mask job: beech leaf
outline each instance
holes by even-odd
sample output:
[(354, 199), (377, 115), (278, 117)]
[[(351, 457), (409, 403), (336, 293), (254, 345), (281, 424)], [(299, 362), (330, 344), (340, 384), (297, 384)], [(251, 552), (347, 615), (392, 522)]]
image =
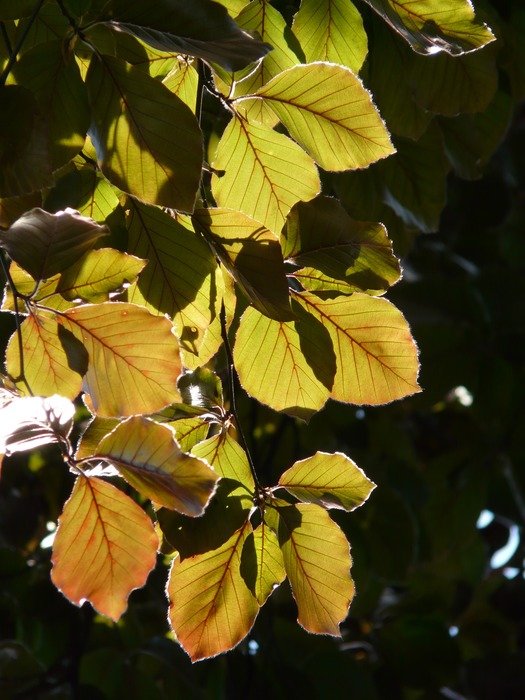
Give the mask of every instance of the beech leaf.
[(149, 499), (167, 508), (172, 509), (193, 517), (201, 515), (214, 492), (218, 478), (214, 471), (203, 461), (183, 452), (175, 438), (173, 430), (168, 426), (159, 424), (148, 418), (134, 416), (121, 423), (108, 435), (104, 437), (96, 449), (96, 456), (110, 461), (133, 487)]
[(360, 506), (366, 501), (375, 486), (358, 466), (344, 454), (337, 452), (332, 454), (319, 452), (308, 458), (297, 462), (281, 475), (278, 484), (301, 501), (315, 503), (326, 508), (334, 508), (351, 511)]
[(93, 410), (100, 416), (111, 417), (153, 412), (181, 399), (175, 384), (181, 371), (178, 343), (172, 332), (172, 325), (166, 318), (153, 316), (145, 309), (132, 304), (107, 302), (100, 304), (84, 305), (65, 311), (58, 321), (82, 342), (89, 356), (88, 368), (84, 380), (84, 389), (89, 395)]
[(282, 554), (277, 537), (273, 530), (263, 521), (253, 532), (253, 542), (247, 541), (247, 561), (251, 562), (252, 547), (255, 551), (256, 563), (256, 576), (254, 581), (249, 577), (254, 575), (251, 563), (244, 568), (241, 561), (241, 570), (245, 575), (245, 579), (257, 599), (260, 606), (264, 605), (269, 596), (284, 580), (286, 576)]
[(73, 604), (80, 605), (87, 599), (98, 612), (117, 621), (126, 610), (128, 597), (132, 590), (142, 587), (155, 564), (158, 539), (150, 519), (134, 501), (117, 488), (97, 478), (87, 478), (82, 476), (77, 478), (71, 495), (65, 505), (59, 520), (53, 546), (51, 579), (55, 585)]

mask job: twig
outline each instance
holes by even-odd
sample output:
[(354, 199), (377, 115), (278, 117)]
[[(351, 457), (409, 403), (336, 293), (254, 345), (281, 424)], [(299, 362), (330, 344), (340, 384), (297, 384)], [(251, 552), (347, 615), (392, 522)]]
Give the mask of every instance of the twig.
[(24, 383), (30, 395), (34, 395), (25, 377), (25, 367), (23, 343), (20, 320), (20, 314), (18, 304), (20, 296), (12, 279), (7, 262), (4, 256), (4, 251), (0, 249), (0, 265), (13, 296), (15, 311), (15, 321), (19, 354), (20, 372), (20, 378)]

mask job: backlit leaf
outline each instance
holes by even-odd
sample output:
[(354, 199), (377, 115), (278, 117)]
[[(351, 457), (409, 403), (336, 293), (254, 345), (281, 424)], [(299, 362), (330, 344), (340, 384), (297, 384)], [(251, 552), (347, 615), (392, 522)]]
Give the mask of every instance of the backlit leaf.
[[(41, 301), (47, 306), (59, 310), (64, 310), (75, 305), (63, 298), (60, 294), (56, 293), (56, 289), (60, 278), (60, 274), (55, 275), (37, 285), (33, 277), (13, 261), (10, 266), (10, 274), (14, 284), (19, 293), (28, 297), (35, 301)], [(22, 300), (18, 299), (16, 308), (13, 295), (9, 285), (6, 285), (1, 310), (6, 311), (16, 311), (20, 314), (27, 314), (27, 310)]]
[(145, 309), (132, 304), (106, 302), (101, 304), (82, 306), (68, 310), (59, 318), (59, 322), (81, 340), (89, 355), (88, 371), (84, 379), (84, 390), (89, 394), (92, 408), (98, 415), (107, 417), (149, 413), (181, 399), (175, 384), (181, 371), (178, 343), (172, 332), (172, 326), (166, 318), (153, 316)]
[(178, 557), (174, 560), (170, 574), (167, 589), (169, 600), (169, 620), (178, 640), (193, 661), (211, 657), (235, 647), (250, 632), (260, 607), (241, 574), (241, 557), (245, 543), (252, 531), (249, 520), (217, 549), (182, 560)]
[(60, 518), (53, 546), (51, 579), (55, 585), (73, 604), (80, 605), (87, 599), (96, 610), (114, 620), (118, 620), (127, 608), (127, 600), (131, 591), (144, 585), (148, 575), (155, 565), (158, 539), (150, 519), (136, 503), (117, 488), (97, 478), (78, 477)]
[(194, 223), (203, 233), (224, 266), (253, 305), (270, 318), (287, 319), (293, 316), (290, 307), (288, 288), (281, 249), (277, 237), (257, 221), (238, 211), (218, 208), (197, 209), (192, 219)]
[(401, 277), (399, 262), (393, 253), (391, 243), (382, 224), (353, 221), (335, 198), (319, 197), (308, 203), (298, 203), (291, 211), (281, 237), (284, 258), (303, 268), (294, 274), (306, 288), (313, 291), (327, 290), (345, 293), (361, 290), (373, 294), (381, 294)]
[(478, 49), (495, 40), (489, 27), (475, 17), (473, 6), (470, 0), (365, 0), (382, 18), (408, 42), (415, 51), (422, 54), (433, 54), (443, 51), (455, 56)]
[[(56, 394), (72, 399), (77, 397), (82, 387), (82, 378), (87, 368), (87, 355), (81, 343), (68, 331), (59, 325), (55, 317), (45, 312), (39, 312), (38, 315), (30, 315), (21, 323), (22, 349), (19, 348), (18, 336), (15, 332), (9, 342), (6, 353), (6, 366), (9, 374), (14, 380), (21, 394), (30, 394), (38, 396), (49, 396)], [(23, 366), (20, 355), (21, 351), (23, 356)]]
[(298, 623), (312, 633), (340, 636), (339, 625), (346, 617), (355, 591), (350, 572), (351, 562), (349, 543), (337, 524), (333, 522), (325, 509), (315, 504), (299, 504), (291, 506), (282, 506), (278, 508), (278, 519), (270, 510), (267, 514), (271, 527), (277, 530), (278, 539), (283, 555), (285, 568), (298, 609)]
[(420, 391), (417, 380), (419, 366), (417, 349), (406, 320), (398, 309), (385, 299), (357, 292), (349, 296), (342, 296), (327, 300), (322, 300), (311, 294), (305, 293), (293, 295), (329, 332), (336, 355), (337, 369), (330, 396), (337, 401), (358, 404), (384, 404)]
[(362, 505), (367, 499), (375, 486), (358, 466), (344, 454), (337, 452), (332, 454), (319, 452), (306, 459), (298, 461), (289, 469), (282, 474), (278, 483), (299, 500), (305, 502), (315, 503), (326, 508), (335, 508), (350, 511)]
[(362, 66), (367, 54), (367, 37), (361, 16), (353, 3), (348, 0), (325, 0), (321, 3), (317, 0), (302, 0), (300, 8), (294, 18), (292, 30), (299, 41), (304, 52), (307, 62), (311, 62), (319, 60), (345, 65), (357, 73)]
[(115, 210), (119, 203), (117, 194), (112, 186), (98, 171), (91, 167), (85, 167), (66, 174), (58, 180), (55, 186), (49, 193), (45, 201), (45, 209), (52, 212), (63, 209), (67, 206), (71, 206), (85, 216), (89, 217), (98, 222), (103, 222)]
[(192, 450), (196, 444), (204, 441), (207, 437), (209, 430), (209, 423), (204, 419), (197, 416), (195, 417), (182, 418), (176, 421), (169, 422), (174, 431), (177, 441), (184, 452), (188, 452)]
[(196, 445), (192, 450), (192, 454), (208, 462), (221, 478), (236, 481), (243, 486), (243, 491), (251, 494), (255, 487), (253, 478), (245, 452), (236, 440), (226, 431), (212, 437)]
[(215, 372), (206, 368), (199, 368), (194, 371), (184, 373), (179, 379), (178, 386), (183, 402), (191, 406), (196, 406), (213, 411), (222, 410), (224, 405), (223, 392), (221, 380)]
[(219, 142), (213, 165), (216, 171), (212, 178), (212, 192), (218, 205), (240, 211), (260, 222), (275, 234), (279, 235), (289, 210), (296, 202), (310, 200), (320, 192), (320, 180), (314, 161), (288, 137), (262, 125), (252, 124), (234, 115)]
[(182, 452), (171, 428), (157, 423), (147, 418), (134, 416), (119, 424), (109, 435), (102, 439), (96, 450), (96, 455), (106, 459), (115, 465), (124, 478), (137, 490), (151, 500), (167, 508), (173, 509), (193, 517), (201, 515), (214, 492), (218, 476), (203, 461)]
[(75, 459), (79, 460), (96, 455), (96, 449), (103, 438), (118, 426), (120, 421), (116, 418), (103, 418), (95, 416), (86, 428), (79, 441), (75, 455)]
[(13, 197), (30, 193), (52, 184), (52, 171), (49, 150), (49, 134), (46, 122), (38, 107), (36, 100), (32, 93), (24, 87), (14, 85), (2, 86), (0, 88), (0, 102), (2, 106), (0, 113), (0, 197)]
[[(277, 537), (273, 530), (263, 521), (253, 532), (253, 544), (248, 540), (248, 546), (254, 546), (257, 563), (256, 576), (255, 581), (247, 580), (248, 585), (255, 595), (260, 606), (264, 605), (267, 599), (286, 577), (282, 555)], [(247, 567), (246, 579), (251, 571), (251, 567)], [(241, 561), (241, 572), (243, 570)]]
[(107, 234), (106, 228), (72, 210), (65, 210), (54, 215), (37, 208), (25, 213), (6, 231), (0, 232), (0, 245), (6, 249), (10, 256), (14, 260), (36, 280), (45, 280), (70, 266), (88, 250), (92, 247), (99, 238)]
[[(141, 70), (110, 56), (99, 57), (94, 55), (86, 78), (93, 117), (90, 135), (96, 148), (100, 169), (114, 185), (144, 201), (192, 212), (200, 179), (202, 160), (202, 137), (196, 118), (189, 108), (160, 82), (145, 74)], [(177, 129), (167, 128), (176, 123)]]
[(173, 320), (183, 350), (198, 356), (206, 331), (215, 317), (214, 292), (216, 292), (215, 272), (217, 265), (211, 249), (193, 230), (189, 222), (173, 218), (158, 208), (141, 204), (134, 200), (130, 200), (127, 221), (129, 240), (128, 251), (150, 261), (140, 278), (128, 291), (129, 300), (144, 306), (155, 312), (169, 315)]
[(191, 5), (184, 0), (157, 0), (154, 5), (149, 4), (142, 6), (131, 4), (125, 0), (115, 0), (112, 4), (112, 25), (119, 31), (129, 32), (157, 49), (191, 55), (219, 64), (229, 71), (238, 70), (264, 56), (271, 49), (241, 30), (231, 18), (224, 7), (209, 0), (192, 0)]
[(80, 151), (84, 143), (90, 120), (87, 92), (74, 56), (72, 52), (68, 52), (61, 41), (53, 41), (39, 44), (23, 54), (13, 69), (13, 77), (17, 84), (22, 85), (31, 91), (35, 96), (49, 127), (50, 151), (53, 170), (65, 164)]
[(170, 72), (165, 76), (162, 82), (170, 91), (180, 99), (194, 112), (196, 108), (198, 85), (198, 73), (195, 67), (189, 61), (180, 59), (175, 61), (174, 66)]
[(42, 205), (42, 195), (40, 191), (39, 191), (16, 197), (8, 197), (0, 198), (0, 227), (6, 229), (28, 210)]
[(284, 323), (277, 322), (262, 315), (255, 309), (249, 307), (243, 315), (237, 332), (233, 354), (235, 366), (242, 386), (254, 398), (278, 411), (282, 411), (306, 420), (322, 408), (330, 395), (335, 373), (335, 357), (329, 333), (322, 324), (292, 301), (296, 320)]
[(101, 248), (87, 253), (62, 273), (56, 290), (68, 300), (82, 299), (87, 302), (96, 302), (107, 301), (111, 292), (122, 291), (134, 281), (145, 266), (146, 261), (134, 256), (109, 248)]
[(388, 132), (367, 91), (357, 76), (349, 69), (332, 63), (315, 62), (304, 65), (297, 65), (282, 72), (257, 91), (258, 98), (263, 98), (271, 107), (294, 139), (326, 170), (339, 171), (365, 167), (378, 160), (386, 157), (394, 152)]

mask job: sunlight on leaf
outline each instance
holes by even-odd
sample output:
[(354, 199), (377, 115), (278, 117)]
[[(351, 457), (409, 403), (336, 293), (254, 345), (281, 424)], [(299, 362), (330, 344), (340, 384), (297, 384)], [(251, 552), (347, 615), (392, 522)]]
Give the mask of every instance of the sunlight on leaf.
[[(267, 599), (272, 593), (286, 578), (286, 574), (282, 555), (277, 537), (273, 530), (263, 521), (253, 532), (253, 544), (249, 542), (248, 546), (254, 546), (257, 563), (257, 569), (256, 578), (252, 586), (252, 582), (248, 580), (251, 589), (254, 593), (260, 606), (264, 605)], [(248, 577), (251, 568), (247, 568), (246, 576)]]

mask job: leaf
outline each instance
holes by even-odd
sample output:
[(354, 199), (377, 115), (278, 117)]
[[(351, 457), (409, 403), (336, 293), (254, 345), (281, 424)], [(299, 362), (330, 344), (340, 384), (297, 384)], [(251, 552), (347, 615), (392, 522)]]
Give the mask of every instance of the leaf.
[(98, 612), (117, 621), (126, 609), (128, 597), (131, 591), (144, 585), (148, 575), (155, 565), (158, 540), (150, 519), (135, 502), (115, 487), (97, 478), (86, 478), (81, 476), (77, 478), (71, 495), (64, 507), (58, 526), (53, 546), (51, 578), (56, 587), (74, 604), (80, 605), (87, 599)]
[[(93, 118), (89, 134), (95, 145), (100, 168), (111, 183), (144, 201), (191, 212), (193, 208), (200, 180), (202, 161), (202, 137), (196, 118), (189, 108), (169, 91), (163, 84), (117, 58), (93, 55), (86, 79)], [(177, 129), (166, 128), (171, 124), (177, 124)]]
[[(253, 542), (247, 541), (245, 546), (248, 550), (247, 556), (249, 565), (243, 568), (243, 562), (241, 558), (241, 573), (245, 573), (245, 580), (254, 594), (260, 606), (264, 605), (271, 593), (283, 582), (286, 577), (283, 558), (276, 535), (264, 521), (253, 531)], [(251, 564), (252, 548), (254, 549), (257, 563), (256, 577), (253, 581), (253, 568)]]
[(108, 300), (110, 293), (122, 292), (134, 281), (148, 262), (137, 257), (109, 248), (101, 248), (87, 253), (62, 273), (56, 290), (67, 299), (72, 301), (80, 299), (84, 301), (94, 303)]
[[(290, 35), (290, 31), (281, 13), (264, 0), (256, 0), (245, 7), (236, 18), (236, 23), (243, 29), (260, 39), (272, 48), (256, 67), (252, 65), (247, 69), (248, 75), (237, 73), (233, 76), (233, 91), (230, 97), (236, 97), (252, 93), (282, 71), (298, 63), (299, 59), (289, 45), (287, 39)], [(245, 105), (241, 103), (238, 107), (243, 116), (249, 120), (264, 123), (271, 127), (275, 126), (278, 119), (272, 110), (262, 101), (256, 101)]]
[[(357, 76), (349, 69), (335, 64), (320, 62), (315, 62), (304, 65), (297, 65), (282, 72), (257, 91), (256, 96), (265, 100), (275, 112), (290, 134), (316, 161), (324, 170), (339, 171), (365, 167), (378, 160), (386, 157), (394, 152), (387, 130), (368, 93)], [(238, 98), (238, 101), (251, 98)]]
[(299, 500), (308, 503), (315, 503), (325, 508), (333, 508), (351, 511), (360, 506), (367, 500), (371, 492), (375, 488), (375, 484), (369, 480), (361, 469), (343, 453), (338, 452), (331, 454), (319, 452), (312, 456), (297, 462), (289, 469), (282, 474), (278, 483)]
[(104, 222), (109, 215), (115, 210), (119, 203), (117, 193), (106, 179), (92, 167), (87, 167), (67, 173), (59, 179), (54, 187), (49, 193), (45, 201), (46, 210), (53, 212), (64, 208), (68, 205), (79, 211), (82, 215), (89, 217), (98, 222)]
[(330, 290), (348, 294), (358, 289), (371, 294), (381, 294), (399, 279), (401, 274), (399, 262), (393, 253), (391, 243), (382, 224), (365, 222), (357, 222), (350, 218), (337, 199), (325, 197), (319, 197), (310, 202), (296, 204), (289, 216), (281, 238), (284, 258), (304, 269), (294, 272), (297, 278), (308, 290), (319, 291)]
[(49, 150), (49, 136), (47, 126), (33, 95), (29, 90), (20, 86), (12, 85), (0, 87), (0, 102), (2, 106), (0, 113), (0, 197), (14, 197), (34, 192), (52, 184), (52, 171)]
[(415, 227), (424, 232), (436, 232), (439, 227), (440, 216), (446, 202), (446, 179), (449, 168), (444, 152), (442, 137), (435, 125), (431, 125), (418, 142), (400, 138), (396, 141), (397, 153), (393, 158), (381, 164), (381, 172), (383, 183), (383, 199), (407, 225)]
[[(46, 306), (58, 310), (65, 310), (74, 306), (74, 304), (66, 300), (56, 291), (60, 278), (60, 274), (57, 274), (37, 284), (31, 275), (22, 268), (13, 262), (10, 266), (10, 274), (14, 284), (19, 294), (27, 297), (36, 302), (42, 302)], [(25, 307), (22, 301), (18, 299), (18, 309), (16, 309), (12, 292), (8, 285), (6, 285), (1, 311), (16, 311), (20, 314), (26, 313)]]
[(21, 393), (39, 396), (50, 396), (57, 394), (74, 400), (82, 389), (82, 378), (87, 368), (87, 354), (81, 343), (58, 323), (54, 315), (39, 311), (38, 314), (28, 316), (20, 326), (22, 342), (20, 349), (17, 332), (12, 335), (6, 351), (6, 368)]
[(218, 145), (213, 165), (215, 172), (212, 178), (212, 193), (218, 205), (240, 211), (258, 221), (275, 234), (279, 235), (289, 211), (296, 202), (310, 200), (318, 194), (321, 186), (317, 169), (314, 162), (301, 148), (285, 135), (276, 132), (266, 126), (253, 124), (235, 116), (228, 125)]
[(241, 557), (245, 543), (252, 530), (248, 520), (227, 542), (217, 549), (182, 560), (178, 557), (174, 560), (170, 574), (167, 589), (169, 600), (169, 620), (178, 640), (193, 661), (211, 657), (233, 648), (248, 634), (257, 616), (259, 607), (255, 598), (243, 579), (240, 569)]
[(175, 433), (175, 437), (181, 448), (185, 452), (189, 452), (199, 443), (203, 441), (207, 438), (209, 430), (209, 423), (204, 419), (198, 416), (194, 417), (183, 418), (169, 423)]
[(361, 69), (367, 54), (367, 37), (361, 16), (353, 3), (348, 0), (326, 0), (322, 2), (315, 0), (302, 0), (300, 8), (294, 18), (292, 30), (300, 43), (308, 63), (319, 60), (340, 64), (348, 67), (356, 73)]
[(489, 27), (475, 17), (473, 6), (470, 0), (365, 0), (385, 21), (407, 41), (416, 52), (426, 55), (444, 51), (452, 56), (456, 56), (478, 49), (495, 40)]
[(330, 396), (335, 400), (347, 403), (376, 405), (390, 402), (421, 391), (417, 381), (419, 365), (417, 349), (408, 325), (401, 312), (387, 300), (356, 292), (350, 296), (341, 296), (326, 301), (307, 293), (293, 295), (328, 331), (335, 351), (337, 368)]
[(17, 197), (0, 198), (0, 228), (6, 229), (28, 210), (42, 205), (42, 196), (40, 191), (35, 192)]
[(33, 0), (0, 0), (0, 20), (16, 19), (30, 16), (34, 11), (35, 6)]
[(258, 222), (240, 212), (221, 208), (197, 209), (192, 219), (198, 230), (202, 232), (226, 269), (252, 304), (263, 313), (271, 318), (288, 319), (292, 316), (281, 248), (276, 236)]
[(78, 443), (75, 455), (75, 459), (79, 460), (96, 455), (96, 449), (103, 438), (116, 428), (120, 422), (118, 418), (103, 418), (95, 416), (91, 421), (84, 431)]
[(198, 87), (198, 73), (195, 67), (189, 61), (180, 59), (175, 60), (174, 66), (168, 74), (162, 80), (163, 84), (175, 95), (180, 99), (194, 112), (196, 110)]
[(355, 590), (350, 574), (351, 561), (349, 544), (340, 528), (331, 519), (325, 509), (314, 504), (298, 504), (292, 506), (288, 505), (277, 508), (278, 519), (272, 512), (268, 513), (271, 528), (276, 529), (283, 556), (285, 568), (298, 609), (298, 623), (310, 632), (340, 636), (339, 624), (346, 618)]
[(193, 230), (187, 221), (175, 219), (159, 209), (130, 200), (127, 221), (129, 238), (128, 251), (150, 261), (139, 279), (128, 291), (128, 299), (156, 312), (169, 315), (173, 320), (183, 350), (198, 355), (202, 345), (206, 331), (214, 319), (216, 312), (214, 298), (218, 293), (215, 273), (217, 266), (212, 250)]
[(131, 5), (125, 0), (115, 0), (112, 4), (112, 25), (118, 30), (130, 33), (157, 49), (191, 55), (209, 62), (216, 62), (229, 71), (238, 70), (264, 56), (271, 49), (242, 31), (229, 16), (225, 8), (209, 0), (192, 0), (191, 6), (184, 0), (157, 0), (154, 5)]
[(183, 402), (188, 405), (200, 407), (211, 410), (223, 409), (224, 405), (223, 392), (221, 380), (215, 372), (205, 368), (198, 368), (194, 371), (184, 373), (179, 379), (178, 386)]
[(84, 379), (84, 389), (89, 395), (93, 410), (102, 417), (122, 416), (152, 412), (181, 399), (175, 385), (181, 369), (177, 340), (171, 331), (171, 323), (163, 317), (155, 317), (145, 309), (132, 304), (107, 302), (100, 304), (82, 306), (68, 310), (59, 318), (59, 322), (81, 340), (89, 355), (88, 371)]
[(12, 70), (12, 74), (16, 83), (30, 90), (35, 96), (41, 112), (45, 116), (49, 129), (51, 163), (54, 170), (70, 161), (83, 147), (90, 120), (87, 92), (73, 53), (67, 50), (62, 41), (52, 41), (39, 44), (23, 54)]
[(109, 460), (132, 486), (146, 497), (158, 504), (193, 517), (201, 516), (215, 490), (218, 477), (203, 461), (182, 452), (171, 428), (157, 423), (147, 418), (134, 416), (121, 423), (108, 435), (104, 437), (96, 449), (96, 456)]
[(62, 271), (71, 265), (96, 243), (99, 238), (107, 234), (106, 228), (70, 209), (52, 215), (37, 207), (24, 214), (6, 231), (0, 231), (0, 246), (4, 247), (10, 257), (29, 273), (35, 281), (45, 280)]
[(329, 333), (321, 324), (292, 300), (292, 308), (297, 319), (283, 324), (261, 315), (256, 309), (248, 308), (241, 318), (233, 352), (234, 364), (242, 386), (248, 394), (277, 411), (282, 411), (306, 420), (322, 408), (329, 397), (335, 374), (335, 357)]

